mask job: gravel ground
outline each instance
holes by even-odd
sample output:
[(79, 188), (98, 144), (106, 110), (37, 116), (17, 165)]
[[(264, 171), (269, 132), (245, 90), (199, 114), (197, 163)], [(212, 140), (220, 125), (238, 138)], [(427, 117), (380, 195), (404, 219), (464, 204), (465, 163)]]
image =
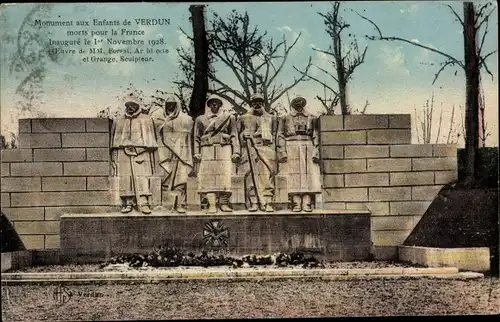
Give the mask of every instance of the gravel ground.
[[(102, 268), (97, 264), (90, 264), (76, 265), (70, 264), (72, 265), (53, 265), (30, 267), (9, 271), (9, 273), (28, 273), (61, 272), (96, 272), (114, 270), (116, 269), (108, 269)], [(388, 267), (419, 267), (421, 266), (411, 265), (404, 263), (384, 261), (372, 261), (370, 262), (339, 262), (325, 263), (325, 268), (335, 268), (348, 269), (352, 268), (361, 269), (387, 268)], [(173, 268), (162, 267), (153, 269), (203, 269), (200, 267), (171, 267)], [(280, 267), (273, 265), (254, 266), (256, 267), (270, 267), (278, 269)], [(216, 268), (219, 269), (228, 269), (228, 266), (221, 266)], [(303, 266), (299, 265), (297, 266), (290, 266), (287, 268), (300, 268)], [(210, 269), (217, 269), (214, 267), (210, 267)], [(115, 270), (121, 270), (120, 268)]]
[[(178, 281), (158, 284), (116, 285), (69, 285), (65, 288), (73, 294), (65, 303), (58, 302), (53, 295), (58, 286), (19, 285), (2, 287), (2, 321), (80, 320), (203, 319), (294, 317), (363, 316), (500, 314), (500, 280), (487, 278), (476, 280), (443, 280), (426, 278), (414, 279), (400, 279), (343, 281), (297, 280), (253, 281), (212, 281), (202, 280)], [(94, 297), (84, 296), (78, 292), (93, 293)]]

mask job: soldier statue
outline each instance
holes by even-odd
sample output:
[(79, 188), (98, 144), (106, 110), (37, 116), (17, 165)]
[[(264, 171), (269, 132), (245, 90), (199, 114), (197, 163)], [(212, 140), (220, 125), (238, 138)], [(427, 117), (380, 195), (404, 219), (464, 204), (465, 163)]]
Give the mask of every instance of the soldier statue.
[(273, 205), (275, 190), (275, 177), (277, 173), (277, 161), (281, 163), (286, 161), (286, 152), (281, 139), (278, 118), (267, 113), (264, 108), (265, 101), (263, 97), (259, 95), (254, 95), (251, 99), (249, 111), (238, 118), (238, 130), (242, 154), (242, 159), (237, 172), (244, 172), (245, 198), (248, 211), (256, 211), (260, 208), (261, 211), (271, 212), (275, 211)]
[(208, 213), (216, 213), (218, 204), (220, 210), (224, 212), (231, 212), (230, 199), (232, 192), (231, 180), (232, 176), (232, 163), (238, 163), (240, 159), (240, 150), (236, 125), (236, 117), (230, 113), (223, 113), (221, 109), (223, 101), (215, 96), (211, 96), (206, 103), (204, 114), (196, 118), (194, 128), (194, 161), (199, 164), (198, 173), (199, 183), (198, 192), (205, 197), (208, 203)]
[(158, 146), (156, 140), (153, 121), (150, 116), (146, 115), (144, 108), (137, 97), (131, 94), (125, 98), (125, 116), (113, 122), (111, 134), (112, 138), (111, 148), (112, 152), (112, 163), (114, 171), (114, 175), (119, 177), (119, 191), (121, 202), (121, 213), (128, 213), (132, 211), (135, 205), (137, 210), (145, 214), (151, 214), (151, 193), (149, 187), (149, 179), (153, 174), (154, 170), (153, 159), (153, 154)]
[(287, 163), (282, 169), (288, 180), (288, 189), (292, 204), (292, 210), (295, 212), (304, 211), (308, 212), (312, 211), (312, 202), (317, 194), (321, 194), (321, 186), (319, 148), (319, 135), (317, 123), (317, 118), (309, 114), (306, 110), (307, 100), (299, 95), (291, 101), (291, 112), (284, 117), (282, 134), (285, 138), (287, 156), (288, 158)]
[(185, 213), (187, 204), (187, 181), (188, 177), (193, 175), (193, 166), (191, 142), (191, 137), (193, 122), (192, 118), (181, 110), (181, 106), (175, 96), (170, 96), (166, 98), (164, 108), (157, 108), (151, 111), (150, 114), (154, 122), (155, 130), (158, 140), (158, 161), (160, 166), (165, 172), (165, 176), (162, 182), (162, 204), (170, 203), (166, 206), (179, 213)]

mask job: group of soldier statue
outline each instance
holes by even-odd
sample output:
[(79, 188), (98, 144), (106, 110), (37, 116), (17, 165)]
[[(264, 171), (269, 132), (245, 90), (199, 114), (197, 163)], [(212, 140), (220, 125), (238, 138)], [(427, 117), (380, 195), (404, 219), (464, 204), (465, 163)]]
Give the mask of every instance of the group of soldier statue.
[(125, 116), (112, 122), (112, 162), (115, 173), (119, 178), (119, 189), (122, 213), (128, 213), (136, 206), (138, 211), (147, 214), (151, 213), (151, 191), (149, 178), (154, 175), (156, 163), (165, 171), (161, 181), (162, 190), (176, 196), (173, 208), (178, 213), (186, 213), (188, 177), (198, 177), (198, 192), (208, 204), (207, 213), (215, 213), (219, 209), (224, 212), (232, 212), (230, 201), (232, 191), (233, 163), (237, 172), (244, 175), (245, 203), (248, 211), (274, 211), (273, 203), (275, 195), (275, 178), (278, 173), (285, 174), (287, 181), (287, 191), (290, 197), (293, 211), (312, 211), (315, 196), (321, 192), (319, 157), (319, 138), (317, 118), (306, 112), (306, 100), (302, 97), (297, 97), (291, 101), (291, 112), (282, 118), (265, 112), (263, 96), (256, 95), (251, 98), (250, 109), (243, 115), (221, 111), (223, 101), (212, 95), (206, 102), (205, 113), (194, 120), (182, 111), (180, 103), (173, 97), (166, 98), (165, 106), (146, 111), (136, 96), (128, 96), (125, 100)]

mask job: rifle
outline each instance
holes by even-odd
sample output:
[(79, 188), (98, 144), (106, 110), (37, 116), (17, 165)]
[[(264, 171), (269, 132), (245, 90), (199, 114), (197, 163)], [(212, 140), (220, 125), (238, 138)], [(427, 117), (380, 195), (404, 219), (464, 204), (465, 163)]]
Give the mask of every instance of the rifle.
[(246, 143), (246, 147), (248, 158), (251, 174), (257, 199), (259, 206), (262, 204), (263, 199), (261, 195), (261, 191), (259, 185), (259, 180), (255, 178), (255, 168), (254, 159), (251, 154), (250, 151), (250, 143), (252, 144), (255, 150), (256, 150), (255, 146), (251, 137), (246, 137), (248, 138), (245, 138)]
[(134, 162), (135, 156), (131, 154), (130, 159), (132, 180), (135, 198), (136, 198), (136, 203), (138, 210), (139, 212), (140, 210), (140, 199), (137, 186), (137, 179), (135, 173)]

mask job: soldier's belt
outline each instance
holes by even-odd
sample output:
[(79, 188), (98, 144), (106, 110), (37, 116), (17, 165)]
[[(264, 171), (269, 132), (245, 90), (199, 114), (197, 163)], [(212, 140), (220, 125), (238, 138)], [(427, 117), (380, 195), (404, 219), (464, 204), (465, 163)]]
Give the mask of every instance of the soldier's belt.
[(311, 139), (311, 137), (307, 135), (292, 135), (294, 136), (289, 136), (285, 138), (287, 142), (288, 141), (310, 141)]
[(269, 140), (263, 140), (262, 137), (256, 137), (252, 138), (252, 140), (255, 145), (262, 145), (266, 146), (268, 145), (272, 145), (273, 142)]
[(209, 135), (201, 137), (200, 144), (201, 146), (220, 145), (227, 145), (231, 144), (231, 136), (229, 135), (222, 135), (210, 136)]

